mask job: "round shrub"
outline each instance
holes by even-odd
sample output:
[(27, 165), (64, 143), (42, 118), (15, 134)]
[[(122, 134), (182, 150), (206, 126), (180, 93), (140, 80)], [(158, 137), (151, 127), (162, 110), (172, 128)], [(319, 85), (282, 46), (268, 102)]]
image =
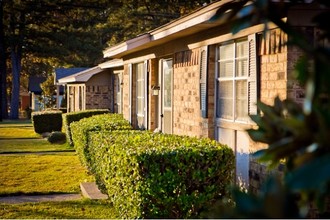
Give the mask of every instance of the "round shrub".
[(62, 144), (66, 142), (66, 134), (62, 132), (58, 131), (57, 131), (50, 133), (50, 134), (47, 139), (49, 142), (53, 144), (53, 143), (57, 143)]

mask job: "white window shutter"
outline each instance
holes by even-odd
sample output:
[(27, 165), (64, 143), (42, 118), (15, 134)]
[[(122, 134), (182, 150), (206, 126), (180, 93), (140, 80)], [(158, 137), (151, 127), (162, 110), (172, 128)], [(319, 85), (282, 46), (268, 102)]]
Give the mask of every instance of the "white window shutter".
[(208, 103), (207, 80), (207, 65), (208, 55), (207, 50), (207, 46), (203, 47), (202, 47), (200, 51), (200, 105), (201, 115), (203, 118), (207, 118)]
[(132, 72), (132, 64), (128, 64), (129, 80), (129, 121), (132, 125), (132, 84), (133, 82), (132, 75), (133, 77)]
[(248, 80), (248, 114), (251, 115), (256, 115), (257, 113), (257, 105), (256, 107), (257, 99), (257, 61), (256, 34), (253, 34), (248, 36), (249, 54), (249, 58), (248, 56), (249, 62), (248, 61), (249, 68), (248, 66), (249, 71)]

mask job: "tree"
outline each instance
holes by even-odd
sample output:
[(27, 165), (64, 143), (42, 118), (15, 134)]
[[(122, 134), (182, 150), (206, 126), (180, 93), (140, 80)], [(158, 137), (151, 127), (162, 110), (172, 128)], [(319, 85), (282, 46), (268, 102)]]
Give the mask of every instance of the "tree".
[(116, 1), (117, 6), (114, 8), (114, 12), (109, 14), (108, 22), (111, 24), (115, 31), (110, 36), (108, 44), (112, 45), (129, 39), (158, 27), (166, 23), (190, 12), (195, 9), (200, 7), (208, 1), (200, 0), (189, 1), (183, 0), (165, 0), (149, 1), (151, 0), (144, 1), (126, 0), (121, 1)]
[(40, 84), (40, 86), (42, 90), (42, 101), (45, 109), (52, 108), (55, 104), (55, 96), (54, 98), (56, 87), (54, 84), (54, 75), (52, 75), (48, 77), (46, 81)]
[(4, 50), (10, 51), (11, 66), (10, 77), (12, 83), (11, 118), (18, 118), (19, 88), (20, 76), (39, 75), (45, 76), (56, 67), (90, 67), (102, 62), (102, 50), (110, 44), (118, 43), (166, 23), (202, 5), (206, 1), (202, 0), (189, 1), (179, 0), (136, 1), (130, 0), (119, 1), (95, 0), (79, 0), (75, 1), (63, 0), (43, 0), (39, 1), (29, 0), (24, 1), (18, 0), (3, 1), (4, 13), (4, 28), (5, 40)]
[(2, 0), (0, 0), (0, 98), (1, 96), (0, 105), (0, 120), (1, 122), (3, 118), (6, 118), (6, 114), (5, 113), (7, 112), (6, 105), (6, 98), (7, 100), (6, 93), (6, 62), (5, 53), (4, 36), (3, 13), (3, 8), (4, 4)]
[(313, 19), (322, 34), (316, 43), (310, 43), (306, 36), (282, 20), (281, 13), (291, 7), (300, 4), (308, 4), (304, 1), (296, 0), (275, 2), (268, 0), (254, 0), (248, 5), (249, 0), (233, 1), (223, 6), (217, 13), (214, 19), (221, 19), (225, 11), (230, 10), (227, 19), (234, 20), (234, 31), (238, 31), (250, 24), (273, 22), (289, 36), (288, 45), (298, 47), (306, 54), (296, 63), (297, 78), (306, 89), (306, 96), (302, 107), (290, 100), (281, 100), (277, 97), (272, 107), (261, 102), (257, 103), (262, 115), (251, 116), (259, 128), (247, 131), (253, 141), (265, 143), (269, 146), (253, 155), (273, 167), (283, 162), (285, 166), (284, 178), (280, 179), (271, 176), (264, 186), (262, 191), (258, 196), (235, 190), (233, 192), (233, 197), (236, 204), (232, 213), (230, 213), (231, 217), (268, 218), (293, 218), (306, 217), (311, 204), (318, 205), (320, 217), (330, 217), (329, 210), (324, 209), (330, 194), (330, 113), (330, 47), (322, 42), (330, 40), (330, 28), (328, 24), (330, 17), (330, 2), (325, 0), (314, 0), (313, 4), (320, 6), (323, 10), (320, 14), (316, 15)]
[[(102, 47), (98, 38), (98, 34), (94, 34), (96, 25), (105, 19), (104, 15), (100, 16), (106, 7), (102, 7), (102, 4), (110, 5), (107, 1), (84, 0), (71, 3), (64, 0), (52, 1), (27, 1), (13, 0), (0, 2), (4, 9), (4, 32), (6, 41), (2, 41), (4, 44), (4, 50), (10, 51), (11, 67), (11, 80), (12, 84), (11, 99), (11, 118), (14, 119), (18, 118), (20, 75), (44, 75), (56, 66), (78, 66), (82, 65), (87, 66), (91, 66), (102, 57)], [(37, 65), (31, 65), (31, 63), (37, 64), (38, 68), (33, 68)], [(98, 17), (102, 17), (101, 21)]]

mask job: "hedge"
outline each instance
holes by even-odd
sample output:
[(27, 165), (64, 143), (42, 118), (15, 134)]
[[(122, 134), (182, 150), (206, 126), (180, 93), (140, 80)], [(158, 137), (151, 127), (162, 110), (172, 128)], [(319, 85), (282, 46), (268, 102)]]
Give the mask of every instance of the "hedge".
[(47, 132), (57, 131), (61, 131), (62, 127), (62, 112), (60, 111), (41, 111), (39, 112), (33, 112), (31, 116), (32, 116), (32, 122), (34, 129), (35, 132), (39, 134), (41, 134)]
[(233, 179), (235, 158), (231, 149), (209, 139), (201, 139), (183, 136), (168, 135), (146, 131), (130, 131), (90, 132), (88, 147), (92, 166), (91, 169), (95, 176), (98, 184), (104, 185), (112, 203), (121, 218), (196, 218), (204, 207), (208, 207), (227, 193), (226, 187), (232, 183)]
[(74, 147), (78, 155), (80, 160), (87, 168), (91, 167), (89, 157), (89, 153), (87, 148), (88, 142), (88, 132), (93, 131), (100, 131), (109, 130), (107, 131), (116, 130), (131, 130), (132, 126), (130, 125), (129, 121), (125, 120), (121, 114), (105, 114), (101, 115), (97, 115), (82, 119), (79, 121), (70, 123), (70, 128), (72, 136), (72, 140), (74, 144)]
[(102, 114), (109, 113), (111, 112), (107, 109), (93, 109), (91, 110), (87, 110), (75, 112), (71, 112), (69, 113), (63, 114), (63, 122), (65, 131), (67, 138), (67, 142), (71, 145), (69, 146), (73, 146), (72, 137), (71, 135), (70, 124), (73, 122), (81, 120), (83, 118), (87, 118), (92, 116)]
[(66, 137), (65, 133), (63, 133), (59, 131), (55, 131), (51, 133), (47, 138), (48, 142), (52, 143), (53, 144), (64, 144), (66, 141)]

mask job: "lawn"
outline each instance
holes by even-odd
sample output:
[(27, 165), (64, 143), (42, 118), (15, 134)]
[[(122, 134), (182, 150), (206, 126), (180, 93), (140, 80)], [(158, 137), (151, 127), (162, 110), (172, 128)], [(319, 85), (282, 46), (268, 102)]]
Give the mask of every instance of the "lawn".
[(108, 201), (94, 201), (85, 199), (83, 200), (74, 201), (56, 202), (28, 203), (22, 204), (6, 204), (0, 203), (0, 219), (112, 219), (119, 218), (112, 213), (116, 213)]
[(76, 193), (80, 192), (79, 186), (80, 182), (89, 181), (93, 181), (93, 177), (88, 175), (85, 168), (81, 165), (77, 156), (72, 153), (60, 153), (62, 154), (46, 155), (26, 155), (4, 156), (0, 156), (0, 195), (17, 194), (37, 194), (60, 193)]
[(34, 132), (34, 130), (32, 126), (20, 126), (14, 125), (16, 126), (9, 126), (5, 127), (1, 126), (0, 129), (0, 139), (4, 139), (19, 138), (40, 138), (40, 135)]
[[(53, 151), (73, 151), (67, 144), (50, 144), (47, 140), (41, 139), (39, 135), (34, 133), (32, 125), (29, 121), (10, 121), (4, 123), (0, 121), (0, 196), (8, 195), (29, 194), (75, 193), (80, 193), (79, 186), (81, 182), (89, 181), (95, 181), (93, 176), (87, 174), (87, 170), (83, 167), (74, 152), (50, 152)], [(97, 219), (109, 219), (118, 218), (114, 214), (114, 209), (108, 200), (100, 201), (94, 201), (86, 199), (73, 201), (11, 204), (0, 203), (0, 219), (48, 219), (52, 218), (63, 219), (86, 219), (90, 218)], [(27, 154), (19, 154), (23, 152), (31, 152)]]
[(40, 135), (34, 132), (34, 129), (32, 124), (31, 121), (25, 120), (23, 121), (20, 120), (16, 121), (6, 121), (0, 122), (0, 139), (5, 139), (18, 138), (22, 139), (23, 138), (40, 138)]
[(73, 151), (73, 148), (71, 147), (67, 144), (50, 144), (47, 140), (41, 139), (0, 139), (0, 154), (4, 153), (31, 152), (37, 152), (58, 151)]

